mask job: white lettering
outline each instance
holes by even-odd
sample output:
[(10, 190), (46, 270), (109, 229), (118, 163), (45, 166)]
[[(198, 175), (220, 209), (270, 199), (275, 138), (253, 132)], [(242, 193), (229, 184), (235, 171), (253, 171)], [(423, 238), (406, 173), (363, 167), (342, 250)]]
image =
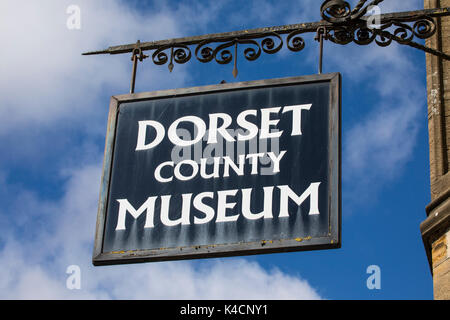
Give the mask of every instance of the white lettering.
[(259, 219), (263, 217), (265, 219), (272, 218), (272, 199), (273, 191), (274, 187), (264, 187), (264, 209), (260, 213), (254, 214), (252, 213), (250, 208), (251, 206), (251, 198), (252, 188), (242, 189), (242, 213), (244, 217), (250, 220), (255, 220)]
[(168, 178), (164, 178), (161, 176), (161, 172), (162, 168), (166, 166), (170, 166), (172, 167), (174, 166), (174, 162), (172, 161), (168, 161), (160, 164), (156, 167), (154, 175), (156, 180), (163, 183), (172, 181), (173, 180), (173, 176), (172, 176)]
[(125, 226), (126, 212), (130, 213), (133, 218), (136, 219), (145, 211), (147, 211), (145, 224), (144, 228), (149, 228), (154, 227), (153, 221), (154, 219), (154, 211), (155, 201), (157, 197), (149, 197), (139, 209), (137, 210), (129, 203), (127, 199), (116, 199), (119, 203), (119, 209), (117, 225), (115, 230), (125, 230)]
[(257, 136), (258, 132), (258, 127), (254, 124), (246, 120), (246, 116), (251, 115), (256, 116), (257, 114), (257, 110), (247, 110), (240, 113), (237, 118), (237, 124), (242, 128), (247, 130), (248, 134), (246, 135), (238, 134), (238, 139), (239, 141), (243, 141), (250, 140)]
[(200, 174), (203, 179), (216, 178), (220, 177), (219, 176), (219, 173), (220, 157), (214, 157), (213, 160), (213, 172), (209, 174), (206, 173), (206, 168), (208, 159), (206, 158), (204, 158), (200, 159)]
[(269, 156), (273, 164), (273, 173), (277, 173), (280, 172), (280, 162), (283, 157), (286, 153), (286, 152), (284, 149), (277, 157), (274, 152), (268, 152), (268, 156)]
[[(168, 130), (168, 137), (171, 142), (175, 145), (182, 146), (189, 146), (196, 143), (202, 139), (206, 132), (206, 125), (204, 121), (200, 118), (195, 116), (186, 116), (181, 118), (180, 118), (173, 122), (170, 126)], [(197, 132), (197, 136), (192, 140), (181, 140), (177, 134), (177, 126), (182, 122), (189, 122), (193, 123), (196, 127), (198, 131)]]
[[(232, 142), (236, 141), (235, 140), (227, 131), (228, 126), (232, 123), (232, 119), (228, 114), (222, 113), (217, 113), (215, 114), (210, 114), (209, 117), (210, 121), (209, 132), (208, 144), (217, 143), (217, 133), (220, 133), (225, 140)], [(222, 127), (218, 127), (218, 120), (220, 117), (223, 121)]]
[[(203, 201), (207, 198), (215, 199), (215, 192), (204, 192), (197, 194), (194, 198), (192, 193), (181, 195), (181, 210), (177, 206), (178, 217), (168, 217), (171, 212), (170, 205), (172, 199), (172, 195), (165, 195), (161, 196), (160, 217), (162, 223), (166, 226), (170, 227), (180, 225), (189, 225), (191, 220), (191, 203), (194, 208), (203, 214), (200, 216), (193, 215), (193, 224), (205, 224), (211, 222), (216, 215), (216, 222), (234, 222), (238, 220), (241, 214), (244, 218), (249, 220), (268, 219), (273, 219), (273, 194), (274, 186), (263, 187), (263, 201), (264, 205), (262, 210), (257, 213), (252, 212), (252, 204), (257, 196), (253, 194), (254, 190), (250, 188), (217, 191), (217, 201), (213, 204), (207, 204)], [(318, 194), (320, 182), (310, 183), (310, 186), (299, 196), (286, 185), (276, 186), (280, 191), (280, 206), (279, 218), (289, 217), (288, 206), (289, 200), (293, 200), (299, 207), (308, 197), (310, 200), (310, 206), (309, 215), (315, 215), (319, 214), (318, 204), (319, 198)], [(135, 220), (146, 210), (147, 211), (146, 222), (144, 228), (150, 228), (154, 227), (154, 214), (155, 202), (158, 197), (154, 196), (148, 198), (144, 204), (136, 210), (126, 199), (117, 199), (120, 205), (116, 230), (125, 230), (125, 219), (127, 211)], [(235, 207), (239, 200), (230, 201), (229, 197), (234, 197), (241, 194), (241, 207), (239, 212)], [(229, 209), (235, 209), (233, 215), (227, 215)]]
[(190, 224), (189, 218), (190, 212), (190, 206), (192, 194), (182, 194), (182, 208), (181, 217), (175, 220), (171, 220), (169, 217), (169, 212), (170, 202), (171, 196), (169, 195), (161, 196), (162, 203), (161, 204), (161, 222), (165, 225), (170, 227), (175, 226), (179, 224), (186, 225)]
[(278, 114), (281, 108), (282, 107), (276, 107), (274, 108), (269, 108), (261, 109), (261, 126), (260, 139), (278, 138), (282, 135), (283, 131), (271, 132), (270, 128), (271, 126), (275, 126), (279, 123), (279, 119), (273, 120), (270, 119), (270, 114), (274, 113)]
[(279, 217), (289, 217), (288, 206), (288, 201), (289, 199), (293, 200), (299, 207), (309, 196), (310, 200), (310, 206), (309, 215), (315, 215), (320, 214), (318, 207), (318, 193), (320, 182), (312, 183), (310, 185), (304, 192), (300, 197), (287, 185), (279, 186), (277, 187), (281, 190), (280, 201), (280, 210)]
[[(193, 160), (183, 160), (175, 166), (174, 174), (177, 179), (181, 181), (186, 181), (191, 179), (197, 175), (198, 171), (198, 164)], [(192, 170), (192, 172), (190, 175), (186, 176), (185, 177), (182, 173), (181, 175), (181, 166), (184, 164), (191, 166)]]
[(202, 224), (210, 222), (214, 217), (215, 213), (214, 209), (209, 206), (205, 205), (201, 200), (207, 197), (213, 199), (214, 197), (214, 193), (212, 192), (204, 192), (199, 194), (194, 198), (193, 204), (194, 208), (204, 213), (206, 217), (202, 218), (194, 217), (194, 224)]
[(302, 135), (301, 126), (301, 111), (303, 110), (307, 110), (309, 111), (312, 105), (313, 104), (305, 104), (301, 105), (297, 105), (289, 106), (284, 107), (282, 113), (292, 111), (293, 115), (292, 116), (292, 129), (291, 136)]
[[(218, 133), (224, 138), (226, 142), (235, 142), (236, 140), (230, 133), (233, 129), (228, 129), (233, 121), (230, 115), (223, 113), (209, 114), (209, 130), (207, 131), (206, 123), (200, 118), (196, 116), (184, 116), (174, 121), (166, 132), (169, 139), (175, 146), (182, 147), (192, 146), (207, 136), (207, 144), (216, 144), (222, 142), (222, 139), (218, 139)], [(251, 140), (257, 136), (259, 131), (259, 139), (272, 139), (281, 137), (283, 131), (276, 128), (280, 120), (279, 118), (270, 118), (274, 114), (279, 115), (280, 111), (284, 114), (290, 112), (292, 113), (292, 127), (291, 136), (302, 135), (301, 124), (303, 110), (309, 111), (313, 104), (303, 104), (282, 107), (264, 108), (260, 109), (261, 115), (260, 128), (255, 124), (247, 120), (248, 115), (256, 118), (258, 111), (255, 109), (244, 110), (237, 116), (236, 120), (237, 124), (240, 128), (235, 128), (234, 133), (241, 128), (245, 131), (237, 134), (237, 141), (244, 141)], [(140, 151), (150, 149), (158, 145), (164, 139), (165, 133), (165, 129), (159, 122), (151, 120), (138, 121), (139, 127), (136, 151)], [(178, 126), (183, 122), (189, 122), (195, 125), (195, 136), (192, 140), (189, 134), (185, 134), (186, 130)], [(150, 143), (146, 144), (146, 133), (148, 125), (152, 127), (156, 130), (156, 138)], [(219, 126), (219, 118), (222, 122)]]
[(224, 173), (223, 177), (229, 177), (230, 167), (232, 168), (235, 173), (239, 176), (240, 176), (244, 175), (244, 171), (245, 155), (239, 155), (238, 166), (236, 165), (230, 157), (226, 156), (223, 157), (224, 161)]
[(230, 196), (235, 196), (238, 191), (237, 189), (233, 190), (230, 190), (218, 191), (217, 215), (216, 223), (217, 222), (225, 222), (236, 221), (240, 215), (238, 214), (230, 216), (226, 216), (226, 210), (228, 209), (232, 209), (234, 208), (236, 204), (235, 202), (231, 203), (227, 203), (227, 197)]
[[(139, 121), (138, 124), (138, 134), (136, 150), (137, 151), (150, 149), (158, 145), (163, 139), (165, 134), (165, 130), (164, 128), (159, 122), (151, 120), (148, 120), (144, 121)], [(150, 143), (146, 145), (145, 143), (146, 139), (147, 126), (152, 126), (156, 131), (156, 136), (153, 142)]]
[(255, 175), (258, 174), (258, 158), (260, 158), (264, 156), (264, 153), (258, 153), (256, 154), (249, 154), (245, 157), (248, 159), (250, 159), (251, 167), (252, 167), (251, 174), (251, 175)]

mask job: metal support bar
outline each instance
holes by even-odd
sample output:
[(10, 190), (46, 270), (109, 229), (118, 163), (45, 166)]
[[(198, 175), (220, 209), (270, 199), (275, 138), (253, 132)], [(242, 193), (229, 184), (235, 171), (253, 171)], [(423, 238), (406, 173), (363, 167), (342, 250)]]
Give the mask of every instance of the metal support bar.
[(324, 39), (326, 40), (328, 39), (326, 27), (320, 27), (317, 29), (317, 33), (315, 39), (315, 40), (319, 42), (319, 63), (318, 74), (322, 74), (323, 66), (323, 45)]
[(132, 72), (130, 88), (130, 94), (134, 93), (135, 89), (136, 72), (137, 70), (138, 57), (133, 53), (132, 58), (133, 64), (132, 68)]
[(133, 63), (132, 67), (132, 71), (130, 87), (130, 94), (133, 94), (135, 90), (136, 75), (137, 71), (138, 60), (142, 62), (144, 59), (148, 57), (148, 56), (143, 54), (143, 52), (141, 48), (140, 40), (138, 40), (132, 52), (132, 57), (131, 59)]
[(319, 47), (320, 45), (319, 54), (319, 69), (318, 73), (321, 74), (322, 74), (323, 62), (323, 33), (319, 31)]

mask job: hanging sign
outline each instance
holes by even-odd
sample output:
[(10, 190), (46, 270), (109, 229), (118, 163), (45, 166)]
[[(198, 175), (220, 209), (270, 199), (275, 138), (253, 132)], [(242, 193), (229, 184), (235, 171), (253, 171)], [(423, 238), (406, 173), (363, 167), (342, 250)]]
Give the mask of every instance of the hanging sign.
[(93, 258), (94, 265), (142, 262), (336, 248), (340, 247), (341, 196), (340, 157), (340, 74), (328, 74), (247, 82), (115, 96), (111, 100)]

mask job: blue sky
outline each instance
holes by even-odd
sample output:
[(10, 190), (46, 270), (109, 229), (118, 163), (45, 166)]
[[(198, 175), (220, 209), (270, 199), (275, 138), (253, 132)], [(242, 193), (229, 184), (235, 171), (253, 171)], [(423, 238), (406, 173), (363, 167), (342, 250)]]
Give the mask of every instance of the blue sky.
[[(425, 207), (429, 202), (429, 180), (425, 56), (422, 52), (395, 44), (388, 47), (325, 44), (324, 72), (341, 72), (343, 79), (342, 117), (343, 159), (342, 249), (334, 250), (263, 255), (247, 257), (139, 264), (123, 266), (93, 267), (91, 261), (109, 100), (110, 96), (128, 92), (131, 68), (129, 55), (81, 57), (82, 52), (106, 48), (111, 45), (163, 39), (319, 20), (320, 1), (225, 0), (220, 2), (188, 1), (20, 1), (5, 0), (0, 3), (0, 41), (5, 44), (0, 61), (0, 145), (3, 151), (0, 160), (0, 264), (0, 299), (235, 299), (432, 299), (432, 280), (418, 226), (425, 218)], [(231, 82), (316, 74), (318, 46), (311, 35), (306, 35), (306, 49), (296, 54), (285, 49), (275, 55), (266, 55), (253, 62), (238, 60), (239, 74), (236, 80), (232, 75), (232, 65), (202, 64), (194, 59), (185, 65), (176, 65), (171, 74), (165, 66), (155, 66), (149, 59), (139, 67), (136, 92)], [(421, 0), (387, 0), (380, 5), (383, 12), (404, 11), (424, 8)], [(71, 265), (79, 265), (81, 273), (81, 290), (68, 290), (66, 268)], [(366, 268), (375, 264), (381, 269), (381, 290), (368, 290)], [(69, 30), (66, 26), (68, 5), (78, 5), (81, 15), (81, 29)]]

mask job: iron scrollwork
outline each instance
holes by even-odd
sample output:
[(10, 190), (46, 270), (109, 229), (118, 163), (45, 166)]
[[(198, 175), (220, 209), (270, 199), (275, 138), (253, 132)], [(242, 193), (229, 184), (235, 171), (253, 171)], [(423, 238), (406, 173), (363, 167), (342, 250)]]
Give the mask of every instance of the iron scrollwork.
[(351, 9), (351, 5), (347, 1), (339, 0), (327, 0), (322, 4), (321, 9), (321, 15), (324, 20), (336, 25), (339, 24), (346, 24), (352, 21), (358, 20), (364, 16), (371, 7), (375, 6), (384, 1), (385, 0), (374, 0), (367, 4), (368, 0), (362, 0), (358, 2), (354, 9)]
[[(283, 38), (280, 33), (273, 32), (269, 32), (251, 38), (244, 36), (222, 39), (209, 39), (196, 44), (194, 54), (192, 57), (190, 48), (186, 45), (168, 45), (160, 47), (153, 53), (152, 58), (153, 62), (157, 65), (163, 65), (169, 62), (168, 67), (170, 71), (173, 71), (174, 63), (183, 64), (189, 61), (194, 56), (199, 62), (206, 63), (214, 60), (219, 64), (228, 64), (234, 60), (234, 65), (233, 74), (237, 77), (237, 61), (238, 47), (243, 47), (243, 55), (246, 60), (250, 61), (254, 61), (260, 57), (263, 52), (267, 54), (274, 54), (281, 50), (284, 44)], [(295, 31), (289, 34), (286, 41), (288, 49), (295, 52), (302, 50), (305, 46), (305, 41), (299, 35), (301, 31)]]
[(170, 61), (168, 65), (169, 71), (172, 72), (174, 65), (173, 63), (174, 61), (179, 64), (183, 64), (187, 62), (191, 59), (191, 51), (189, 47), (185, 45), (179, 45), (175, 46), (164, 46), (158, 49), (153, 53), (152, 58), (153, 62), (157, 65), (162, 65), (166, 64), (169, 59), (167, 55), (164, 51), (171, 49), (170, 50)]
[[(204, 41), (197, 45), (195, 52), (195, 55), (200, 62), (205, 63), (212, 61), (213, 59), (220, 64), (227, 64), (234, 60), (233, 76), (237, 77), (237, 54), (238, 46), (244, 46), (243, 54), (246, 60), (253, 61), (259, 58), (262, 52), (269, 54), (274, 54), (282, 48), (283, 44), (283, 38), (278, 34), (276, 33), (264, 34), (260, 43), (254, 38), (253, 39), (245, 37), (228, 40), (225, 41), (216, 47), (212, 46), (218, 40), (212, 40)], [(234, 53), (228, 49), (234, 46)]]
[(436, 23), (434, 19), (426, 15), (406, 17), (401, 18), (393, 17), (386, 19), (376, 26), (370, 26), (367, 19), (366, 15), (370, 9), (382, 2), (384, 0), (374, 0), (370, 2), (366, 0), (360, 0), (353, 10), (347, 1), (339, 0), (326, 0), (321, 7), (321, 17), (332, 24), (327, 28), (328, 32), (325, 39), (329, 40), (336, 44), (345, 45), (353, 42), (359, 45), (367, 45), (375, 42), (378, 46), (387, 47), (394, 41), (399, 44), (410, 46), (441, 57), (450, 60), (450, 56), (446, 54), (420, 44), (414, 41), (415, 38), (422, 39), (427, 39), (434, 35), (436, 31)]

